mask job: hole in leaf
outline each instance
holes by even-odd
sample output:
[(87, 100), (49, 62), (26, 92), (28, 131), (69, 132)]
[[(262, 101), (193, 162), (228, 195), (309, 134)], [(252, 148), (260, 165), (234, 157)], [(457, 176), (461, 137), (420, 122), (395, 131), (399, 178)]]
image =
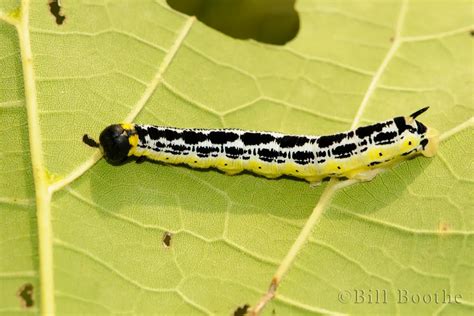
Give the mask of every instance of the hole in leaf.
[(61, 11), (60, 0), (53, 0), (49, 2), (50, 12), (55, 18), (56, 20), (56, 24), (61, 25), (62, 25), (66, 17), (64, 16), (66, 15), (61, 15)]
[(33, 293), (34, 288), (32, 284), (30, 283), (26, 283), (20, 287), (17, 294), (20, 299), (22, 307), (26, 308), (30, 308), (35, 305), (34, 304)]
[(246, 304), (241, 307), (236, 307), (238, 308), (234, 311), (233, 315), (236, 316), (242, 316), (246, 315), (248, 310), (250, 306), (247, 304)]
[(243, 39), (253, 39), (260, 42), (277, 45), (283, 45), (294, 38), (298, 32), (299, 28), (299, 17), (294, 7), (295, 0), (232, 0), (222, 1), (216, 0), (212, 1), (206, 0), (167, 0), (167, 3), (174, 9), (191, 16), (195, 16), (206, 25), (234, 38)]
[(172, 235), (173, 234), (169, 232), (165, 232), (163, 236), (163, 237), (162, 241), (165, 248), (169, 248), (171, 245)]

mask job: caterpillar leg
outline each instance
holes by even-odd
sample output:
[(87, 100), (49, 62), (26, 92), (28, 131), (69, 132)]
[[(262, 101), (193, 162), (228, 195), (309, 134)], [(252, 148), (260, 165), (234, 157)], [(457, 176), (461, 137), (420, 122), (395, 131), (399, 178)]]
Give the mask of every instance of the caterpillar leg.
[(327, 179), (324, 179), (319, 176), (310, 176), (312, 177), (308, 177), (304, 179), (309, 182), (311, 188), (314, 188), (320, 185), (321, 185), (322, 181)]
[(231, 170), (227, 169), (229, 170), (222, 170), (226, 173), (225, 174), (230, 176), (238, 174), (242, 172), (244, 170), (242, 169), (229, 169)]
[(321, 185), (322, 181), (320, 180), (318, 181), (316, 181), (310, 182), (310, 187), (313, 188), (314, 188)]
[(140, 164), (146, 161), (147, 158), (144, 156), (140, 156), (134, 161), (138, 164)]
[(377, 168), (377, 169), (366, 170), (355, 174), (350, 176), (349, 179), (354, 179), (360, 181), (370, 181), (378, 174), (384, 171), (386, 169), (381, 168)]

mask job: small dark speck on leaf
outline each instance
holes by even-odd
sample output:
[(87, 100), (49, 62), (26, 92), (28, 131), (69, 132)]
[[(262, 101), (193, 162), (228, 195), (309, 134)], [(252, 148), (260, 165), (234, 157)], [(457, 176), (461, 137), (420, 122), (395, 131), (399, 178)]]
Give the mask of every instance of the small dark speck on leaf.
[(395, 38), (393, 35), (392, 38), (391, 36), (389, 40), (391, 41), (389, 42), (393, 42), (395, 39)]
[(61, 11), (60, 0), (53, 0), (49, 2), (50, 12), (56, 19), (56, 23), (59, 25), (62, 25), (66, 17), (64, 16), (66, 15), (61, 15)]
[(450, 229), (449, 224), (446, 222), (439, 222), (438, 229), (439, 234), (441, 234), (448, 233)]
[(26, 283), (20, 287), (17, 294), (20, 299), (22, 307), (26, 308), (30, 308), (35, 305), (34, 304), (33, 293), (34, 288), (32, 284), (30, 283)]
[(474, 37), (474, 30), (471, 30), (470, 33), (470, 35)]
[(247, 312), (250, 306), (247, 304), (246, 304), (241, 307), (239, 307), (235, 310), (233, 315), (236, 316), (242, 316), (246, 315)]
[(163, 236), (163, 244), (165, 248), (169, 248), (171, 245), (172, 234), (169, 232), (165, 232)]

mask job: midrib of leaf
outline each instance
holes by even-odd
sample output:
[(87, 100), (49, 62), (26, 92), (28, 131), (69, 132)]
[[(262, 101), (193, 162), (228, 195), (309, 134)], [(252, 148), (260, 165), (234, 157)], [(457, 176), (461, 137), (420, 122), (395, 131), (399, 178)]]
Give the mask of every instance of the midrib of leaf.
[(40, 126), (38, 112), (37, 95), (30, 38), (29, 25), (29, 0), (23, 0), (20, 9), (20, 18), (19, 23), (15, 23), (19, 39), (21, 59), (22, 63), (27, 114), (30, 150), (35, 191), (38, 234), (40, 289), (41, 310), (43, 314), (51, 315), (54, 314), (54, 284), (52, 242), (51, 207), (50, 203), (51, 197), (48, 191), (48, 182), (47, 175), (44, 165)]
[[(53, 256), (53, 235), (51, 217), (51, 200), (54, 193), (75, 180), (88, 170), (103, 156), (98, 150), (84, 163), (64, 178), (55, 182), (51, 182), (44, 164), (40, 125), (38, 111), (37, 95), (30, 37), (29, 16), (30, 0), (22, 0), (19, 12), (19, 20), (4, 13), (0, 13), (0, 18), (16, 28), (19, 39), (21, 59), (23, 70), (25, 97), (27, 113), (29, 136), (31, 159), (34, 178), (39, 249), (40, 304), (41, 314), (46, 315), (54, 315), (55, 311)], [(195, 21), (195, 17), (189, 17), (178, 34), (176, 40), (165, 57), (158, 70), (156, 75), (149, 84), (141, 97), (124, 120), (131, 123), (140, 112), (161, 82), (163, 75), (173, 59)]]

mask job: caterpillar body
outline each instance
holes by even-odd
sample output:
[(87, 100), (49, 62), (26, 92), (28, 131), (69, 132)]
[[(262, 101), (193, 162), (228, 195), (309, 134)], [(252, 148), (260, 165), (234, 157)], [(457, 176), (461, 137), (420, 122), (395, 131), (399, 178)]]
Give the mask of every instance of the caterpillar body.
[(190, 129), (126, 123), (110, 125), (101, 132), (98, 144), (84, 134), (84, 142), (101, 149), (107, 161), (113, 164), (120, 164), (130, 156), (143, 157), (171, 164), (186, 164), (195, 168), (216, 168), (230, 175), (236, 174), (246, 170), (270, 178), (276, 178), (284, 175), (301, 178), (315, 185), (327, 177), (369, 180), (382, 170), (402, 161), (421, 154), (430, 158), (436, 153), (438, 144), (438, 132), (417, 121), (417, 117), (429, 108), (424, 108), (406, 117), (402, 116), (345, 132), (326, 136), (290, 135), (274, 132), (265, 132), (234, 129)]

